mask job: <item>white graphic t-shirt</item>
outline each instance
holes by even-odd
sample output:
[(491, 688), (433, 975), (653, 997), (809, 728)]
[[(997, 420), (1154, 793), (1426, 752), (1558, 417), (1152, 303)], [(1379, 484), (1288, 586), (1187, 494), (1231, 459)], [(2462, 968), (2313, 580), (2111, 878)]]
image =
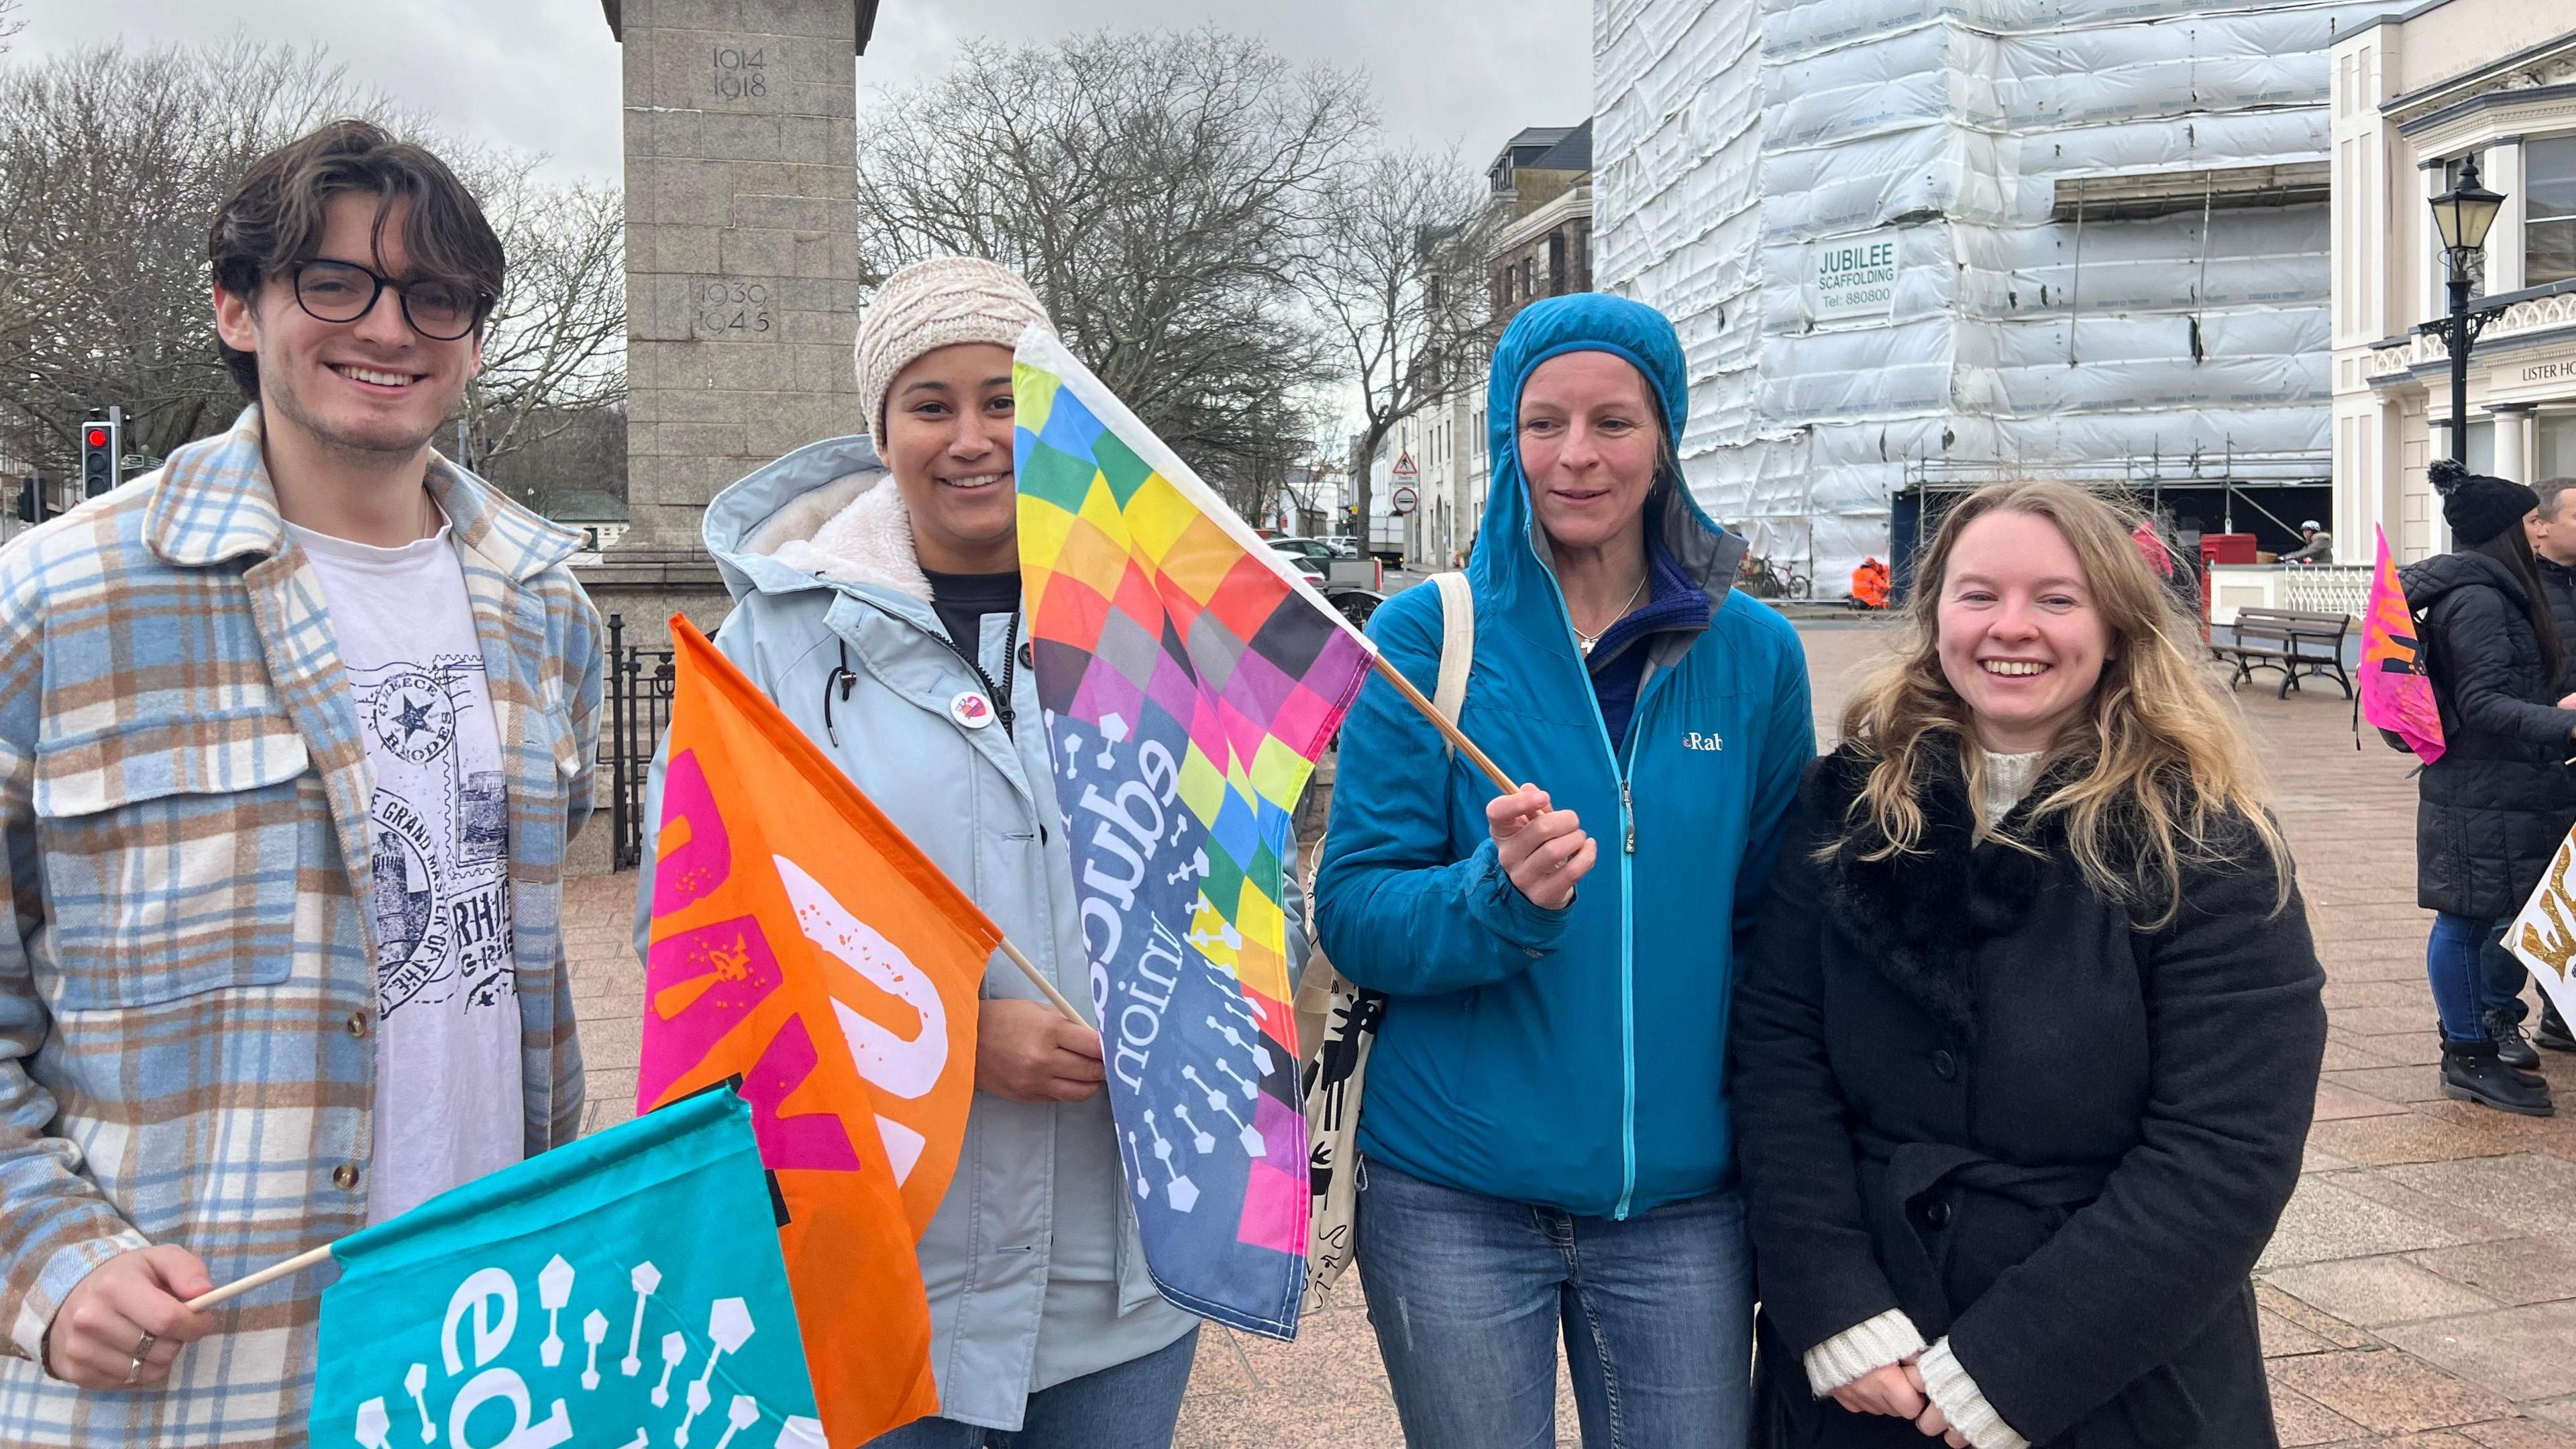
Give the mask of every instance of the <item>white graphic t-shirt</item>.
[(372, 771), (373, 891), (379, 1018), (374, 1157), (367, 1221), (382, 1222), (450, 1188), (522, 1159), (524, 1152), (521, 1056), (508, 877), (508, 811), (501, 751), (464, 579), (448, 530), (400, 549), (375, 548), (288, 525), (320, 577)]

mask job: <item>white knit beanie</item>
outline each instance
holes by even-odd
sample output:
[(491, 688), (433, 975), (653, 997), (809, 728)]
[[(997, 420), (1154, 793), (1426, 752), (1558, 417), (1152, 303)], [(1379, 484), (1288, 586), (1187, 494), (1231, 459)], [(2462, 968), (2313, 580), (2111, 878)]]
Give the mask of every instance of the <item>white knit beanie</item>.
[(887, 397), (896, 376), (914, 360), (939, 347), (967, 343), (990, 343), (1012, 348), (1029, 325), (1055, 329), (1031, 287), (1012, 270), (981, 258), (943, 257), (908, 265), (889, 277), (873, 296), (860, 323), (854, 347), (857, 386), (872, 440), (882, 449), (885, 435)]

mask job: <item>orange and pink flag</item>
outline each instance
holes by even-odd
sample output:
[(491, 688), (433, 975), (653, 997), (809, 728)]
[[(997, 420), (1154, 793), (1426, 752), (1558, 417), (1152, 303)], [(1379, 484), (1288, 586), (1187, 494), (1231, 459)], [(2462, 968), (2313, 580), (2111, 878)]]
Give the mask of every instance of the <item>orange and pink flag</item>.
[(782, 1253), (828, 1442), (855, 1445), (936, 1410), (928, 1308), (914, 1249), (955, 1172), (971, 1100), (979, 985), (1001, 932), (704, 636), (675, 616), (676, 682), (662, 799), (636, 1107), (644, 1111), (732, 1077), (752, 1109), (760, 1157), (778, 1187)]
[(2395, 743), (2412, 750), (2428, 766), (2446, 751), (2444, 732), (2413, 616), (2407, 603), (2382, 529), (2377, 531), (2376, 563), (2365, 623), (2359, 686), (2362, 715)]

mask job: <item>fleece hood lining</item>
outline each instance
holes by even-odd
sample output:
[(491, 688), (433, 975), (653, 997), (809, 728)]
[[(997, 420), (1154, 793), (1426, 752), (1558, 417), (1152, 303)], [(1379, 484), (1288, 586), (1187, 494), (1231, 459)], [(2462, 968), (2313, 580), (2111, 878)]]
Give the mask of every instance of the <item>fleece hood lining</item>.
[(928, 602), (933, 593), (918, 561), (908, 513), (889, 473), (877, 471), (848, 474), (794, 497), (752, 529), (745, 538), (740, 552), (766, 556), (832, 582), (888, 588)]

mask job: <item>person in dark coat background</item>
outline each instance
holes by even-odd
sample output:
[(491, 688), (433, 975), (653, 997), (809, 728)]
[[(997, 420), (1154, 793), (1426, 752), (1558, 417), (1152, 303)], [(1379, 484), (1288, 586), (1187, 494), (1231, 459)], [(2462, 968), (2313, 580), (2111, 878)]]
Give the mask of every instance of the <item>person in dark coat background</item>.
[[(2561, 647), (2560, 689), (2576, 690), (2576, 477), (2542, 479), (2532, 484), (2539, 506), (2524, 522), (2540, 583)], [(2543, 996), (2539, 1026), (2525, 1042), (2520, 1028), (2526, 1014), (2519, 993), (2527, 970), (2499, 943), (2495, 949), (2481, 954), (2492, 992), (2502, 992), (2507, 999), (2488, 1023), (2504, 1060), (2517, 1067), (2536, 1067), (2539, 1061), (2530, 1044), (2562, 1052), (2576, 1052), (2576, 1037), (2551, 1001)]]
[(2249, 1275), (2296, 1183), (2325, 1041), (2322, 978), (2290, 867), (2234, 714), (2195, 663), (2197, 635), (2156, 582), (2114, 508), (2070, 484), (2022, 483), (1986, 488), (1954, 507), (1921, 566), (1908, 608), (1915, 636), (1846, 710), (1843, 744), (1810, 771), (1741, 969), (1730, 1056), (1760, 1300), (1756, 1443), (1851, 1449), (1941, 1442), (1978, 1449), (2245, 1449), (2276, 1444)]
[(2565, 763), (2576, 749), (2576, 696), (2560, 695), (2561, 645), (2535, 567), (2523, 519), (2538, 507), (2533, 489), (2504, 479), (2468, 474), (2455, 461), (2440, 460), (2431, 471), (2456, 548), (2400, 570), (2400, 581), (2427, 645), (2429, 673), (2441, 711), (2446, 749), (2419, 777), (2418, 902), (2437, 913), (2428, 938), (2427, 963), (2442, 1039), (2444, 1095), (2523, 1115), (2550, 1116), (2554, 1110), (2545, 1080), (2503, 1061), (2487, 1014), (2501, 1005), (2480, 961), (2528, 899), (2576, 819), (2576, 774)]

